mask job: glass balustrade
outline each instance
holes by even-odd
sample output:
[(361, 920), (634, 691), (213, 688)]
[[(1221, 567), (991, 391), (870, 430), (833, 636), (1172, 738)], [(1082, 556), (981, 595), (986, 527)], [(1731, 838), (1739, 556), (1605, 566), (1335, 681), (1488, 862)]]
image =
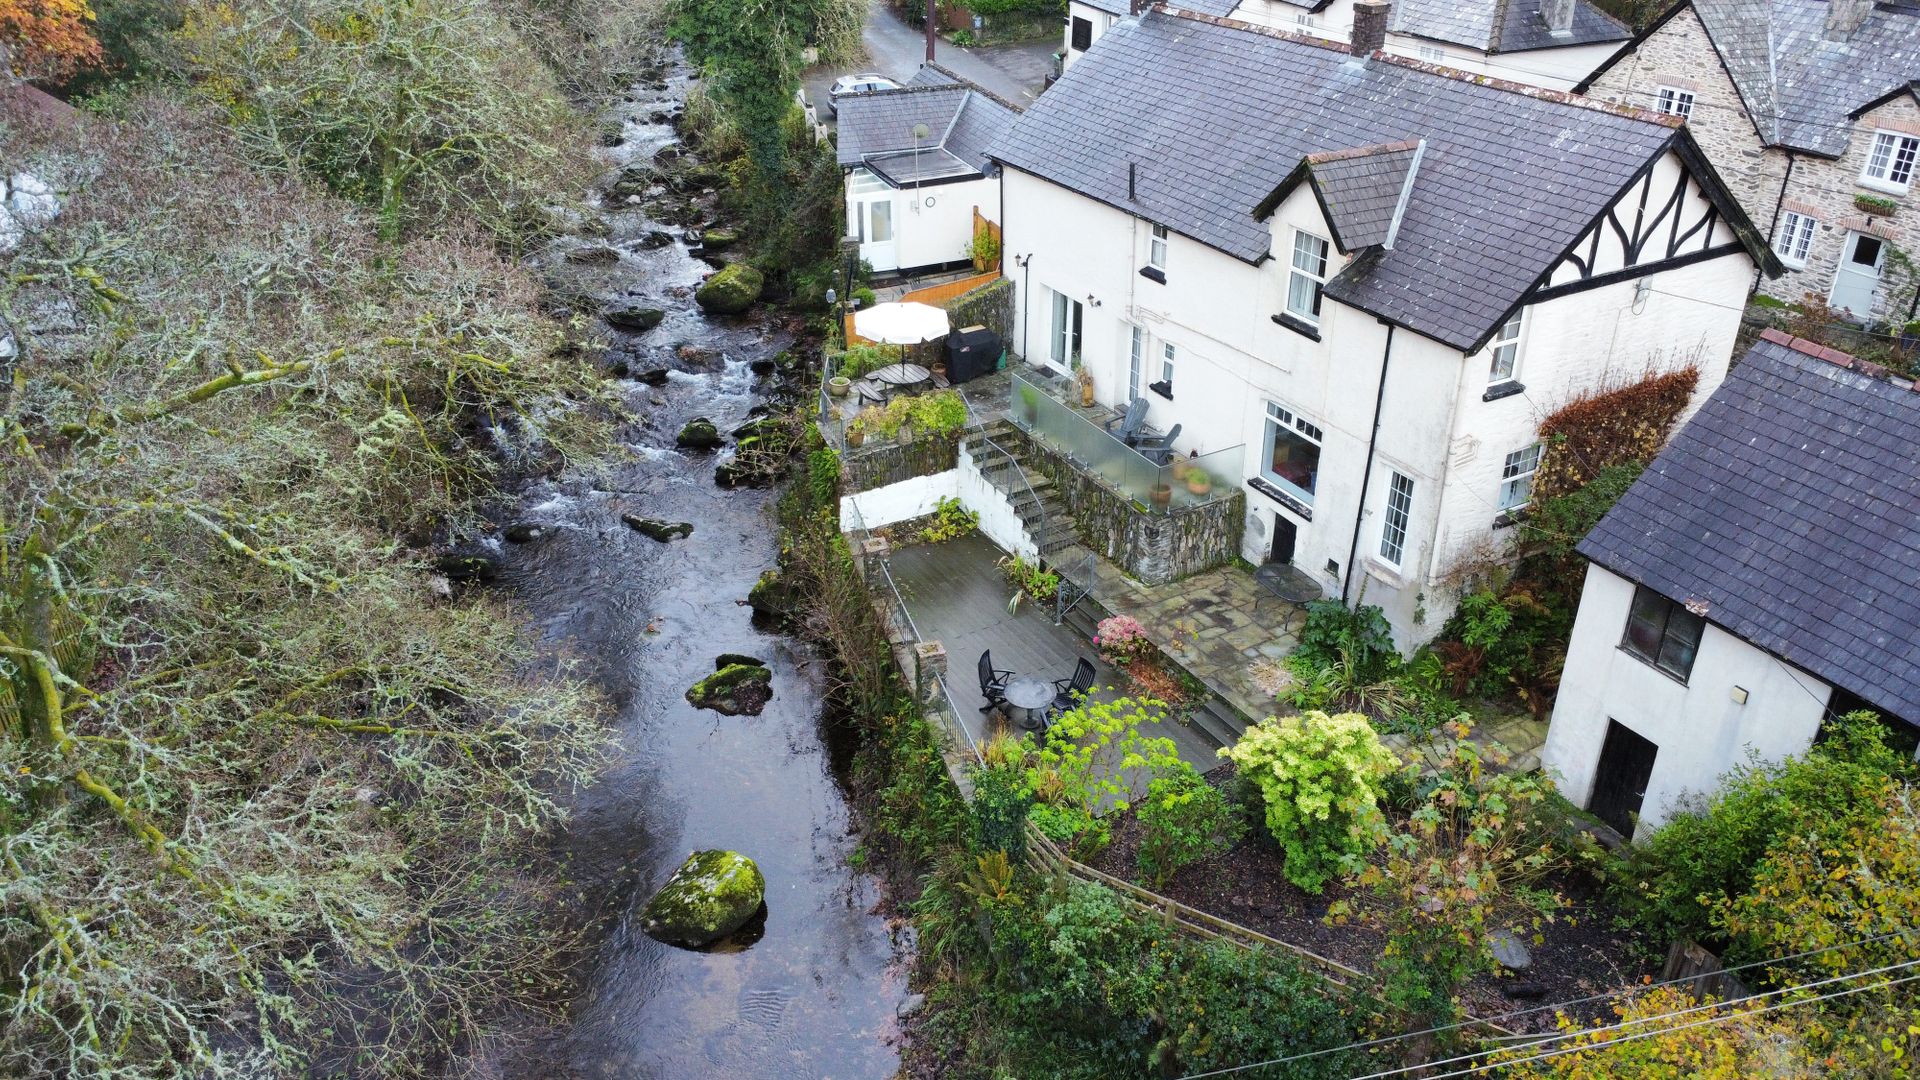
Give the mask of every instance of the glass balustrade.
[(1243, 447), (1238, 445), (1196, 457), (1177, 457), (1162, 466), (1107, 432), (1104, 428), (1056, 397), (1046, 387), (1015, 372), (1012, 381), (1011, 419), (1035, 441), (1068, 460), (1077, 470), (1095, 477), (1136, 504), (1158, 514), (1230, 497), (1239, 487), (1242, 477)]

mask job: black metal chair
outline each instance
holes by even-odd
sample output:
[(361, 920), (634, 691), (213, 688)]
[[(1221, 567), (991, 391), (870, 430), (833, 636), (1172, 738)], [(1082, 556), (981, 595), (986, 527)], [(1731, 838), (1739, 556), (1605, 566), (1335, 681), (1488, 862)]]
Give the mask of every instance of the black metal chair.
[(1056, 697), (1047, 712), (1047, 724), (1051, 723), (1058, 715), (1077, 707), (1082, 697), (1093, 687), (1097, 673), (1094, 664), (1083, 656), (1077, 660), (1075, 671), (1071, 679), (1055, 680)]
[(992, 664), (990, 650), (983, 650), (978, 661), (978, 675), (981, 693), (987, 702), (978, 711), (987, 712), (1005, 703), (1004, 692), (1008, 681), (1016, 674), (1012, 671), (995, 669)]
[(1133, 446), (1137, 451), (1158, 465), (1166, 465), (1174, 452), (1173, 444), (1181, 432), (1182, 424), (1176, 423), (1165, 435), (1141, 439)]

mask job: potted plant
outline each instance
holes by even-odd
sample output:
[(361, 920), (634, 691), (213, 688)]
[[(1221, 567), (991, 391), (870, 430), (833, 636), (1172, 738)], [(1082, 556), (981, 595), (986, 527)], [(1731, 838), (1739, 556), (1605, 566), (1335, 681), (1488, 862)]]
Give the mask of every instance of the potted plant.
[(1091, 408), (1095, 403), (1095, 389), (1090, 370), (1084, 365), (1075, 367), (1074, 376), (1080, 390), (1080, 402), (1083, 408)]
[(1173, 458), (1170, 465), (1172, 476), (1175, 481), (1184, 482), (1195, 467), (1194, 456), (1191, 452), (1189, 457), (1183, 458), (1177, 456)]
[(859, 447), (863, 445), (865, 437), (864, 428), (857, 419), (848, 425), (846, 433), (846, 440), (849, 448)]
[(837, 375), (829, 378), (828, 385), (829, 393), (835, 397), (845, 397), (850, 392), (851, 380), (844, 376)]
[(1171, 500), (1172, 489), (1170, 485), (1163, 483), (1156, 483), (1150, 490), (1150, 500), (1154, 505), (1163, 507), (1169, 505)]
[(1854, 202), (1857, 208), (1870, 215), (1892, 217), (1898, 209), (1898, 203), (1891, 198), (1863, 193), (1854, 195)]
[(1195, 495), (1206, 495), (1211, 489), (1211, 477), (1204, 469), (1194, 465), (1189, 470), (1186, 477), (1186, 483), (1188, 491)]

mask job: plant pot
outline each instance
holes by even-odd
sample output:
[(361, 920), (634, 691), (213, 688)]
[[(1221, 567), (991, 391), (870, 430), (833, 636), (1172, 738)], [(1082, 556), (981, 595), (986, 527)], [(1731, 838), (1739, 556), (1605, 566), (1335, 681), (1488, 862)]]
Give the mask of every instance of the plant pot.
[(1192, 463), (1187, 459), (1175, 457), (1171, 463), (1171, 471), (1174, 481), (1184, 482), (1193, 469)]
[(910, 445), (914, 439), (914, 433), (910, 425), (903, 424), (897, 431), (895, 436), (897, 444), (903, 446)]
[(930, 369), (932, 376), (936, 379), (944, 379), (947, 374), (947, 369), (945, 365), (935, 363)]
[(1091, 408), (1095, 403), (1095, 389), (1093, 383), (1089, 380), (1085, 380), (1080, 383), (1080, 398), (1082, 407)]
[(849, 392), (851, 380), (842, 376), (834, 376), (828, 380), (828, 389), (831, 396), (838, 397), (845, 397)]
[(1211, 477), (1199, 470), (1191, 471), (1186, 479), (1186, 485), (1189, 492), (1195, 495), (1205, 495), (1211, 490)]
[(864, 430), (848, 430), (846, 439), (848, 447), (858, 447), (863, 445), (865, 437)]
[(1166, 506), (1170, 504), (1172, 491), (1171, 486), (1166, 484), (1156, 484), (1150, 490), (1150, 501), (1157, 506)]

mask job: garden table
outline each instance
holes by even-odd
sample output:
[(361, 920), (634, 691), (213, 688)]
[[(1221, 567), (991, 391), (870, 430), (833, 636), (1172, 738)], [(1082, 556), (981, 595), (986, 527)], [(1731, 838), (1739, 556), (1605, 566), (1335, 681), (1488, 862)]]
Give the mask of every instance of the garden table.
[(868, 377), (892, 388), (901, 389), (912, 389), (929, 382), (932, 374), (929, 369), (918, 364), (904, 363), (897, 363), (872, 371)]
[(1016, 720), (1023, 729), (1035, 730), (1043, 725), (1046, 711), (1053, 702), (1057, 692), (1053, 683), (1037, 676), (1019, 675), (1009, 680), (1003, 692), (1003, 696), (1008, 706), (1021, 710)]

